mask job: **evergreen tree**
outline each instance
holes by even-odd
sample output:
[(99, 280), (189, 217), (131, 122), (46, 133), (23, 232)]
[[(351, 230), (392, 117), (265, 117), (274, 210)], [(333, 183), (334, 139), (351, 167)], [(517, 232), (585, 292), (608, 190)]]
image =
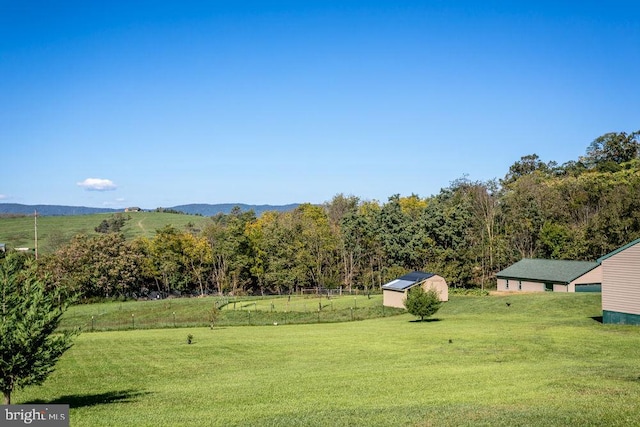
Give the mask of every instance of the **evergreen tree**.
[(69, 301), (60, 289), (47, 289), (45, 283), (37, 277), (35, 268), (31, 266), (25, 256), (20, 254), (11, 254), (0, 262), (0, 386), (6, 406), (11, 403), (11, 394), (15, 389), (43, 383), (47, 377), (54, 369), (55, 364), (65, 351), (71, 347), (73, 332), (56, 333), (56, 329)]
[(426, 291), (420, 286), (415, 286), (410, 289), (404, 302), (405, 307), (410, 314), (420, 317), (422, 322), (425, 317), (429, 317), (436, 313), (440, 307), (441, 303), (438, 292), (434, 289), (430, 289)]

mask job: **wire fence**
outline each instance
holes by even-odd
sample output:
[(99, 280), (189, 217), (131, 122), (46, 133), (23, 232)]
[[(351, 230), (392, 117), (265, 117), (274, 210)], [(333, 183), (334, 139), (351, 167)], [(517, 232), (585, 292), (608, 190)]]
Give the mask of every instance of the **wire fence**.
[[(196, 327), (256, 326), (348, 322), (392, 316), (407, 313), (404, 308), (384, 307), (381, 294), (365, 295), (346, 294), (336, 296), (316, 293), (303, 295), (241, 297), (237, 296), (228, 296), (193, 298), (170, 298), (162, 300), (113, 302), (77, 305), (70, 308), (63, 316), (59, 330), (79, 330), (83, 332)], [(489, 295), (487, 291), (477, 291), (471, 295)]]
[(241, 304), (236, 301), (234, 310), (231, 303), (227, 302), (223, 309), (217, 308), (217, 314), (213, 315), (209, 312), (182, 312), (178, 310), (170, 313), (107, 313), (85, 317), (76, 316), (72, 319), (62, 319), (60, 330), (80, 329), (82, 332), (124, 330), (195, 327), (256, 326), (346, 322), (370, 319), (398, 315), (406, 310), (387, 307), (380, 305), (365, 307), (332, 308), (328, 307), (297, 311), (266, 309), (255, 302), (245, 302)]

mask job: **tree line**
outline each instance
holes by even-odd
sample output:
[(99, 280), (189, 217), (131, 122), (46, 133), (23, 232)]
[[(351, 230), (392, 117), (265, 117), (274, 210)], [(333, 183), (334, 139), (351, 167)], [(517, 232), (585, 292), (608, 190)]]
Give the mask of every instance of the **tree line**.
[(303, 204), (288, 212), (267, 212), (257, 217), (252, 211), (244, 212), (237, 208), (228, 214), (215, 215), (203, 229), (165, 227), (158, 230), (153, 238), (126, 239), (119, 232), (119, 219), (103, 224), (96, 235), (79, 235), (52, 254), (39, 259), (40, 270), (58, 284), (79, 292), (86, 297), (141, 296), (154, 292), (165, 294), (229, 294), (291, 293), (301, 288), (345, 288), (371, 290), (410, 270), (422, 270), (442, 275), (451, 286), (488, 288), (495, 285), (495, 273), (523, 257), (583, 260), (593, 260), (640, 236), (640, 132), (603, 134), (589, 145), (584, 156), (561, 165), (553, 161), (544, 163), (536, 154), (524, 156), (512, 165), (502, 179), (472, 181), (463, 176), (431, 197), (393, 195), (384, 203), (339, 194), (322, 205)]

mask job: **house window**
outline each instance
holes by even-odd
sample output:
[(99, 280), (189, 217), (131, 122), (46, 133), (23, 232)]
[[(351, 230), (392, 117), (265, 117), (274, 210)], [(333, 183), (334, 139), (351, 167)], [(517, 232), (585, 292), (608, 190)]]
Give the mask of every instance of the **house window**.
[(509, 281), (510, 280), (506, 279), (505, 289), (508, 290), (509, 288)]
[(522, 290), (522, 281), (519, 281), (518, 284), (518, 290)]
[(545, 283), (545, 291), (553, 291), (553, 284), (551, 283)]

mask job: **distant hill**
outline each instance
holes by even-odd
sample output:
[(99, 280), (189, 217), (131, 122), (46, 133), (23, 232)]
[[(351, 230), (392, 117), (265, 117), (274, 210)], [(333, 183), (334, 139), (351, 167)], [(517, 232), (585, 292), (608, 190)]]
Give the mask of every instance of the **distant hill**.
[(27, 205), (11, 203), (0, 203), (0, 215), (5, 214), (28, 215), (33, 215), (36, 210), (39, 216), (56, 216), (79, 215), (102, 213), (113, 213), (123, 211), (120, 209), (98, 208), (89, 207), (56, 205)]
[(220, 213), (227, 214), (236, 206), (240, 208), (243, 212), (251, 210), (258, 216), (267, 211), (280, 211), (280, 212), (293, 210), (300, 204), (276, 205), (251, 205), (237, 203), (239, 204), (193, 204), (181, 205), (170, 208), (171, 209), (189, 214), (197, 214), (205, 216), (213, 216)]
[[(27, 205), (11, 203), (0, 203), (0, 215), (32, 215), (36, 210), (39, 216), (57, 216), (84, 215), (102, 213), (108, 213), (123, 212), (125, 209), (100, 208), (76, 206), (52, 205)], [(213, 216), (220, 213), (225, 214), (229, 214), (236, 205), (243, 211), (253, 210), (258, 217), (265, 211), (287, 211), (295, 209), (300, 204), (276, 205), (251, 205), (238, 203), (236, 204), (190, 204), (163, 208), (190, 214), (208, 216)], [(155, 209), (144, 209), (142, 210), (154, 211)]]

